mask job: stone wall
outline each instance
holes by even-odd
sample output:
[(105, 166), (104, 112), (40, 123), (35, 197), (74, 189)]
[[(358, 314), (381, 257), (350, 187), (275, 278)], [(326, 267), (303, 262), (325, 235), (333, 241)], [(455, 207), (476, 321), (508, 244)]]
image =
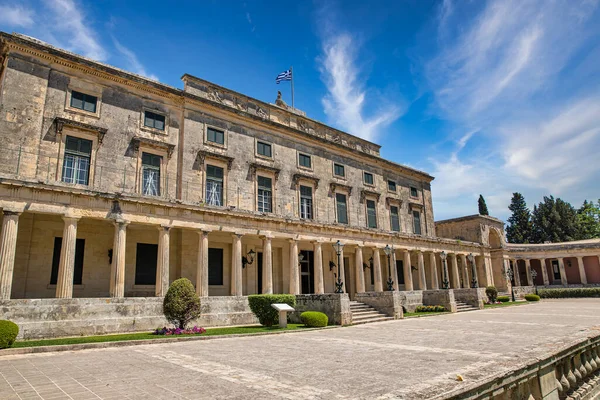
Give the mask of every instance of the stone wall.
[(318, 311), (327, 315), (329, 319), (329, 324), (334, 325), (350, 325), (352, 322), (352, 315), (350, 309), (350, 302), (348, 294), (318, 294), (296, 295), (296, 312), (290, 314), (290, 318), (291, 322), (300, 323), (300, 314), (305, 311)]
[(444, 306), (447, 310), (454, 313), (457, 312), (457, 308), (455, 300), (454, 293), (452, 289), (445, 290), (441, 289), (442, 290), (427, 290), (422, 292), (423, 305), (430, 305), (428, 306), (439, 305)]
[(368, 305), (374, 308), (378, 311), (396, 319), (400, 319), (403, 318), (403, 314), (401, 292), (396, 291), (388, 292), (373, 292), (357, 293), (355, 296), (355, 300)]
[[(29, 299), (0, 301), (1, 317), (16, 322), (20, 329), (19, 338), (29, 339), (118, 333), (123, 332), (149, 331), (168, 324), (162, 313), (162, 298), (151, 297), (147, 298), (138, 298), (107, 299), (95, 298), (65, 299)], [(202, 317), (193, 324), (205, 327), (212, 326), (251, 324), (258, 322), (248, 305), (247, 297), (209, 297), (201, 299)]]
[[(534, 294), (535, 290), (534, 286), (515, 286), (513, 287), (515, 298), (519, 298), (523, 299), (526, 294)], [(510, 295), (510, 290), (509, 293)]]
[(477, 308), (482, 309), (484, 308), (484, 303), (485, 289), (478, 288), (474, 289), (468, 288), (464, 288), (460, 289), (453, 289), (455, 300), (465, 303)]
[(406, 312), (415, 312), (417, 306), (423, 305), (423, 291), (415, 290), (413, 291), (399, 291), (400, 303), (405, 308)]

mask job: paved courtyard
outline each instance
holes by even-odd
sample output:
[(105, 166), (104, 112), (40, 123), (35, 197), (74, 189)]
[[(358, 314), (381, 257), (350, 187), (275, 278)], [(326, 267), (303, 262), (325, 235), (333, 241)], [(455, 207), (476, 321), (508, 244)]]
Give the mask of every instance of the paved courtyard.
[[(600, 299), (576, 299), (559, 301), (433, 317), (395, 321), (335, 329), (268, 336), (248, 337), (88, 350), (0, 357), (0, 399), (243, 399), (276, 398), (289, 399), (334, 398), (403, 399), (428, 398), (524, 362), (557, 346), (586, 336), (593, 329), (600, 329)], [(456, 381), (456, 374), (462, 374), (465, 383)]]

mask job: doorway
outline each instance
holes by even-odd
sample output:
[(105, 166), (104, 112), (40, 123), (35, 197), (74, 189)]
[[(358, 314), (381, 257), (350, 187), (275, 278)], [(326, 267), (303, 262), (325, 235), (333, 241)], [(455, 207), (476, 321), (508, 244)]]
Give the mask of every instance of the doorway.
[(263, 253), (258, 251), (257, 256), (257, 265), (256, 263), (257, 269), (257, 293), (262, 295), (263, 291)]
[(307, 250), (303, 250), (299, 252), (302, 256), (302, 261), (300, 261), (301, 285), (301, 294), (310, 294), (314, 293), (314, 252)]

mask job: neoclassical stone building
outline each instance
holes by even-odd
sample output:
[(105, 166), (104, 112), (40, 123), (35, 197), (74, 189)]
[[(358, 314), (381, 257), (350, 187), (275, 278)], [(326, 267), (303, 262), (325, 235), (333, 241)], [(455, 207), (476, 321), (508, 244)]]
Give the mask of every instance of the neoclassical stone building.
[[(434, 223), (430, 174), (380, 158), (380, 146), (325, 125), (282, 103), (268, 104), (186, 74), (182, 90), (58, 49), (23, 35), (0, 33), (0, 206), (3, 211), (0, 252), (0, 308), (25, 326), (44, 319), (46, 331), (58, 332), (63, 320), (102, 320), (103, 328), (93, 327), (93, 331), (140, 329), (160, 322), (160, 300), (173, 280), (184, 276), (194, 282), (205, 312), (205, 325), (251, 322), (245, 295), (258, 293), (333, 294), (338, 272), (350, 300), (364, 292), (384, 292), (390, 279), (395, 290), (418, 302), (423, 302), (423, 292), (441, 290), (446, 282), (454, 289), (491, 285), (506, 288), (505, 268), (513, 260), (523, 260), (513, 282), (516, 286), (531, 284), (529, 270), (540, 268), (539, 259), (547, 263), (536, 279), (539, 284), (600, 284), (600, 242), (530, 246), (506, 245), (501, 220), (477, 216)], [(344, 246), (339, 258), (332, 245), (339, 240)], [(122, 325), (121, 316), (136, 318)], [(388, 257), (383, 250), (387, 245), (393, 248)]]

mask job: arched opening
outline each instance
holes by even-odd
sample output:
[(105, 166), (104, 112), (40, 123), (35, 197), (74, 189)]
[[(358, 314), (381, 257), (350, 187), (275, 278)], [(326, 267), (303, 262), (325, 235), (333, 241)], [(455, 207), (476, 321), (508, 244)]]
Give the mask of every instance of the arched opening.
[(502, 242), (499, 234), (497, 230), (492, 228), (490, 228), (489, 233), (489, 243), (490, 247), (494, 249), (501, 248), (502, 246)]

